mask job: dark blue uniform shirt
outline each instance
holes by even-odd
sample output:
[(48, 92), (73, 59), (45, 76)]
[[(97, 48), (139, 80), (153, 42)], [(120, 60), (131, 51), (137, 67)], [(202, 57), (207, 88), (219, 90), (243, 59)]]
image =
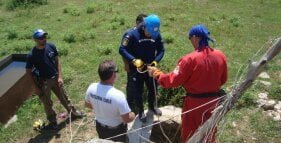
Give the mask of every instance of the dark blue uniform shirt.
[(162, 38), (160, 34), (159, 35), (156, 39), (152, 39), (145, 36), (143, 28), (143, 25), (138, 26), (138, 27), (126, 32), (123, 37), (121, 43), (119, 50), (119, 52), (124, 58), (130, 62), (134, 59), (140, 59), (145, 62), (143, 63), (149, 64), (153, 61), (157, 61), (158, 62), (163, 58), (164, 54), (164, 48)]
[(58, 70), (55, 61), (55, 57), (58, 56), (58, 52), (54, 44), (50, 43), (47, 43), (44, 49), (39, 49), (35, 47), (34, 47), (27, 56), (27, 59), (26, 68), (30, 69), (35, 68), (39, 71), (39, 76), (43, 78), (51, 78), (54, 76), (58, 75)]

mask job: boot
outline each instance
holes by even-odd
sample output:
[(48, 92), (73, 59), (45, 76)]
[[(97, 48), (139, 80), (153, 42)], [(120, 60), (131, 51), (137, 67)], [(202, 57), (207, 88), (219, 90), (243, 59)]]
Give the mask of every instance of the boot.
[(143, 111), (141, 112), (139, 112), (139, 118), (141, 121), (141, 122), (145, 123), (147, 119), (147, 118)]
[(72, 120), (79, 119), (85, 117), (85, 114), (82, 112), (78, 111), (74, 111), (74, 113), (72, 110), (71, 114), (71, 118)]
[(155, 114), (153, 115), (162, 116), (162, 111), (158, 108), (154, 107), (149, 109), (150, 110)]
[(58, 130), (59, 128), (58, 124), (56, 123), (58, 122), (50, 122), (48, 125), (43, 128), (43, 129), (50, 130)]

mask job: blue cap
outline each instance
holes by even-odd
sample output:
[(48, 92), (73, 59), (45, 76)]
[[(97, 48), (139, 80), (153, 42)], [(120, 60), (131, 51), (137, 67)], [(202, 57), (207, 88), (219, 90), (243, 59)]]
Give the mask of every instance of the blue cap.
[(38, 39), (43, 37), (47, 35), (48, 35), (48, 33), (41, 29), (36, 29), (33, 33), (33, 37), (34, 39)]
[(158, 16), (154, 14), (152, 14), (144, 18), (144, 23), (146, 31), (150, 34), (153, 39), (156, 39), (159, 34), (160, 22), (160, 20)]
[(214, 40), (210, 38), (210, 33), (206, 27), (204, 25), (200, 24), (198, 25), (196, 25), (191, 28), (188, 35), (190, 36), (188, 37), (197, 36), (195, 37), (199, 37), (203, 38), (199, 41), (199, 47), (196, 48), (201, 48), (202, 45), (206, 45), (204, 46), (209, 47), (209, 45), (208, 41), (214, 42)]

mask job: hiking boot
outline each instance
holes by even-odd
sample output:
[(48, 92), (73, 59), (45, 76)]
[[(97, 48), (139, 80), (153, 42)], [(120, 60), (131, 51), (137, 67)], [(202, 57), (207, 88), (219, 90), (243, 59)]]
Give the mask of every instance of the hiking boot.
[(59, 125), (58, 127), (57, 122), (50, 122), (48, 125), (43, 128), (43, 129), (50, 130), (58, 130), (59, 129)]
[(85, 114), (84, 113), (79, 111), (74, 111), (76, 112), (71, 112), (71, 119), (79, 119), (85, 117)]
[(162, 111), (158, 108), (154, 107), (149, 109), (150, 110), (155, 114), (153, 115), (162, 116)]
[(145, 123), (147, 119), (146, 114), (145, 116), (144, 112), (139, 112), (139, 118), (141, 122)]

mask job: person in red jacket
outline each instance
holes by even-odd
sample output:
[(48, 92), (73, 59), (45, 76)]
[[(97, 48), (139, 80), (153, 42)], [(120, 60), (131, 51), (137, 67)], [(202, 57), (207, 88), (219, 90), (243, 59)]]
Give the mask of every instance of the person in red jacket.
[[(153, 67), (148, 67), (149, 75), (156, 79), (160, 85), (164, 88), (170, 88), (174, 87), (183, 86), (186, 91), (186, 95), (184, 99), (184, 105), (183, 103), (182, 113), (204, 104), (213, 100), (221, 96), (221, 87), (227, 80), (227, 68), (226, 57), (222, 51), (214, 49), (209, 46), (209, 41), (214, 41), (209, 37), (210, 33), (207, 28), (203, 25), (194, 25), (190, 30), (188, 34), (191, 42), (195, 50), (192, 52), (184, 56), (179, 60), (177, 65), (173, 72), (165, 74), (157, 68)], [(211, 116), (212, 112), (220, 101), (212, 102), (212, 103), (182, 115), (182, 142), (188, 141), (192, 136), (198, 127), (204, 123)], [(207, 142), (216, 142), (215, 137), (216, 129), (214, 129), (210, 135), (206, 138)]]

